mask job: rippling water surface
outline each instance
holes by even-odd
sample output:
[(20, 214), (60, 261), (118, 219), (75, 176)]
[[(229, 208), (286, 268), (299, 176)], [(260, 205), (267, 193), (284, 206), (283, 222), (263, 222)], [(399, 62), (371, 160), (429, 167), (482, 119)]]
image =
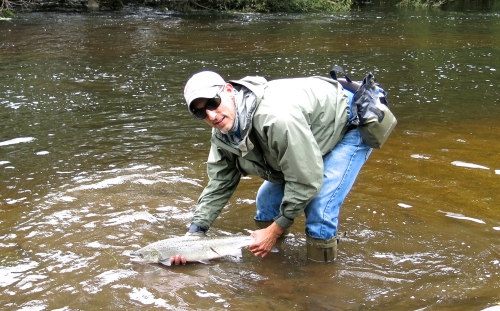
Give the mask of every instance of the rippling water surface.
[[(179, 14), (148, 10), (132, 13), (104, 14), (79, 14), (31, 13), (0, 25), (0, 300), (3, 310), (98, 310), (102, 309), (235, 310), (481, 310), (500, 303), (500, 216), (499, 212), (500, 164), (499, 100), (500, 40), (500, 14), (484, 12), (425, 12), (384, 9), (329, 15)], [(327, 265), (306, 262), (304, 218), (298, 220), (287, 237), (278, 243), (279, 252), (260, 260), (244, 249), (243, 259), (225, 258), (210, 263), (171, 267), (131, 263), (128, 257), (129, 252), (159, 239), (185, 234), (195, 203), (207, 180), (204, 162), (208, 154), (210, 129), (190, 117), (183, 103), (182, 88), (190, 73), (203, 68), (217, 69), (228, 79), (257, 74), (272, 78), (327, 74), (333, 64), (343, 65), (354, 79), (361, 79), (367, 71), (374, 71), (378, 80), (389, 92), (389, 101), (400, 123), (385, 145), (373, 153), (343, 207), (340, 229), (349, 233), (339, 246), (338, 262)], [(211, 235), (252, 232), (256, 190), (262, 181), (246, 177), (210, 231)]]

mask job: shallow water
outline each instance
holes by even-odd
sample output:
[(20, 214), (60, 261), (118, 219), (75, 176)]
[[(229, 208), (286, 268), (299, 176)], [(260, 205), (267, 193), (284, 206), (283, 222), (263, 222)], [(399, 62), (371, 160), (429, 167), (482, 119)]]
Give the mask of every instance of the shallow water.
[[(498, 12), (426, 12), (385, 9), (330, 15), (178, 14), (144, 10), (137, 13), (83, 14), (32, 13), (0, 26), (0, 300), (4, 310), (76, 310), (121, 309), (223, 310), (481, 310), (500, 302), (500, 217), (498, 210), (500, 178), (498, 118), (500, 114), (498, 86), (500, 25)], [(171, 267), (131, 263), (127, 253), (156, 240), (184, 234), (195, 203), (207, 179), (204, 162), (208, 153), (210, 129), (190, 117), (183, 103), (182, 88), (190, 73), (203, 68), (217, 69), (228, 79), (257, 74), (273, 78), (312, 75), (326, 75), (333, 64), (343, 65), (356, 80), (372, 69), (389, 94), (389, 102), (400, 123), (382, 149), (374, 151), (343, 206), (340, 229), (349, 233), (339, 246), (339, 261), (328, 266), (305, 261), (304, 218), (300, 218), (278, 247), (279, 251), (259, 260), (245, 249), (241, 260), (226, 258), (211, 263)], [(245, 178), (209, 233), (219, 235), (253, 231), (254, 196), (261, 181), (253, 177)]]

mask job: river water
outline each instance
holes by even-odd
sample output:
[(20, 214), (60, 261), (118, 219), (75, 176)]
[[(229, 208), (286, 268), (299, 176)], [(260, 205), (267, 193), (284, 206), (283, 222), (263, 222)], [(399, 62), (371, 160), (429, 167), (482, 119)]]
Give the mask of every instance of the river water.
[[(342, 14), (289, 15), (243, 14), (179, 14), (145, 9), (133, 12), (81, 14), (59, 13), (30, 13), (0, 24), (0, 300), (3, 310), (253, 310), (481, 310), (500, 303), (500, 131), (499, 127), (500, 13), (488, 11), (449, 12), (400, 10), (385, 7)], [(333, 64), (343, 65), (355, 80), (372, 70), (389, 94), (389, 102), (400, 123), (382, 149), (373, 152), (342, 208), (340, 230), (349, 232), (339, 246), (339, 259), (333, 264), (314, 264), (306, 261), (303, 217), (297, 220), (289, 235), (278, 244), (278, 251), (261, 260), (244, 249), (242, 259), (223, 258), (208, 265), (195, 263), (176, 267), (131, 263), (129, 252), (159, 239), (185, 234), (194, 205), (207, 180), (205, 168), (211, 130), (188, 115), (181, 92), (190, 73), (205, 68), (218, 70), (228, 79), (252, 75), (274, 78), (317, 75), (327, 76)], [(209, 233), (215, 236), (253, 231), (254, 200), (260, 179), (246, 177)]]

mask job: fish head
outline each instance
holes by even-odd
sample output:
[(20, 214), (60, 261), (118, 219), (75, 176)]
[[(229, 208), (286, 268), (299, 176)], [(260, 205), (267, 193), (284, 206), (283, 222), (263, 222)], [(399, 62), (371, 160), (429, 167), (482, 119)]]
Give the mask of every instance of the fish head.
[(151, 249), (147, 250), (141, 249), (142, 250), (135, 251), (130, 253), (131, 261), (135, 262), (156, 263), (160, 261), (160, 256), (159, 252), (155, 249)]

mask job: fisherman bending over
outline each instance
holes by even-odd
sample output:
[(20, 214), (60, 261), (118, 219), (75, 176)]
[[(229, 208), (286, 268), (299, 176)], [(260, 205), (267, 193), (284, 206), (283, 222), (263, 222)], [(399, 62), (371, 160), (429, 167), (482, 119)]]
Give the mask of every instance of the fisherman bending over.
[[(308, 259), (320, 262), (331, 262), (336, 258), (338, 217), (341, 205), (353, 185), (360, 170), (373, 149), (364, 144), (356, 127), (350, 125), (350, 110), (348, 94), (337, 81), (320, 77), (297, 78), (268, 81), (262, 77), (252, 76), (226, 82), (217, 72), (203, 71), (195, 74), (187, 81), (184, 92), (189, 112), (212, 127), (211, 147), (207, 163), (209, 180), (197, 203), (197, 207), (188, 234), (203, 234), (208, 230), (236, 189), (241, 176), (252, 175), (259, 176), (265, 180), (258, 191), (256, 201), (257, 212), (254, 218), (259, 230), (253, 231), (254, 243), (248, 247), (255, 256), (265, 257), (271, 250), (279, 237), (294, 223), (294, 219), (305, 213), (306, 219), (306, 242)], [(173, 264), (186, 263), (181, 254), (170, 258)]]

